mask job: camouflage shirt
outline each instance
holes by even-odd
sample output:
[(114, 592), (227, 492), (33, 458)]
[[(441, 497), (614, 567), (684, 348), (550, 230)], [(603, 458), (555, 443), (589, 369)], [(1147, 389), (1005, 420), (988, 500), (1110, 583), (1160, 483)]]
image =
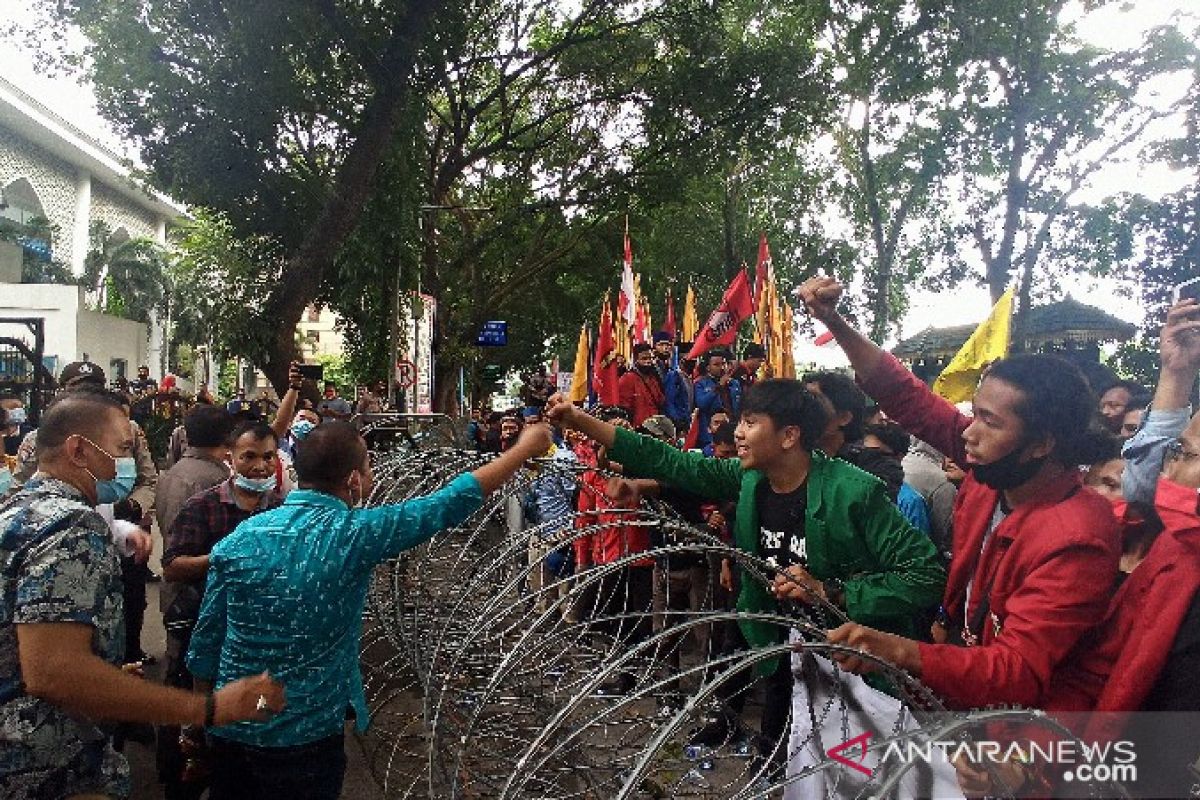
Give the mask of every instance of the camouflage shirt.
[(3, 603), (0, 607), (0, 796), (7, 798), (57, 798), (90, 791), (124, 798), (129, 792), (128, 768), (123, 758), (112, 749), (108, 734), (93, 723), (26, 693), (18, 657), (16, 624), (76, 622), (93, 627), (92, 652), (114, 665), (120, 665), (124, 650), (121, 567), (107, 524), (87, 503), (82, 494), (70, 485), (38, 472), (18, 493), (0, 503), (0, 575), (3, 581)]

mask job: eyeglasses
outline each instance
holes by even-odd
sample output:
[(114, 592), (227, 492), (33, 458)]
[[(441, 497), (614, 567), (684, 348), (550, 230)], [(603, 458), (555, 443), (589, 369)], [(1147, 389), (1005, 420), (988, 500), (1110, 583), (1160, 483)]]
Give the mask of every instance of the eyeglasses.
[(1200, 458), (1200, 453), (1185, 450), (1182, 441), (1177, 439), (1167, 445), (1164, 460), (1165, 463), (1170, 463), (1176, 461), (1190, 462)]

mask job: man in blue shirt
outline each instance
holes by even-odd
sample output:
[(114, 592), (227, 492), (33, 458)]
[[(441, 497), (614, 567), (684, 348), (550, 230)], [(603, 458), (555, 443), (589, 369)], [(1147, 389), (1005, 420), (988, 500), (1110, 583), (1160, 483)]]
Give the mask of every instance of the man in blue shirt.
[(366, 729), (368, 715), (358, 663), (361, 620), (370, 576), (375, 566), (431, 538), (436, 532), (458, 525), (481, 507), (483, 496), (498, 488), (528, 459), (543, 455), (551, 446), (550, 428), (544, 424), (527, 426), (515, 444), (499, 457), (469, 474), (463, 474), (437, 493), (396, 505), (356, 508), (371, 493), (373, 478), (366, 444), (352, 424), (339, 421), (323, 423), (300, 443), (293, 462), (300, 482), (281, 506), (248, 519), (211, 550), (206, 592), (188, 656), (188, 667), (196, 678), (221, 686), (253, 664), (287, 685), (287, 708), (263, 725), (227, 725), (211, 731), (213, 760), (210, 800), (237, 798), (338, 798), (345, 770), (343, 732), (347, 706), (352, 707), (360, 730)]

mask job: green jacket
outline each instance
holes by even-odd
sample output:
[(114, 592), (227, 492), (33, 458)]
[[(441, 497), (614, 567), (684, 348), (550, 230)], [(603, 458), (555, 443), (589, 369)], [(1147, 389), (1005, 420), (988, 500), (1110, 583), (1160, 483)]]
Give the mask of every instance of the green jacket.
[[(912, 638), (918, 635), (916, 617), (941, 601), (946, 575), (931, 539), (910, 525), (887, 497), (881, 480), (847, 463), (814, 450), (808, 480), (805, 529), (808, 572), (820, 580), (835, 578), (844, 581), (846, 610), (851, 620)], [(621, 464), (627, 477), (651, 478), (714, 500), (737, 500), (734, 537), (737, 548), (758, 556), (759, 518), (755, 502), (757, 486), (765, 477), (761, 471), (743, 469), (737, 459), (716, 459), (677, 449), (648, 437), (619, 428), (608, 457)], [(771, 593), (757, 580), (742, 580), (737, 609), (752, 612), (772, 612), (778, 609)], [(749, 645), (764, 646), (782, 641), (779, 626), (743, 621), (741, 626)]]

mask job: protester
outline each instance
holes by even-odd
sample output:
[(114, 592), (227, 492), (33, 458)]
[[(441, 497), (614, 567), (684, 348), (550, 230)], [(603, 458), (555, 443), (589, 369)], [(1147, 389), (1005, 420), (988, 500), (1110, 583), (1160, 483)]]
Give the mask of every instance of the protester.
[(0, 700), (4, 739), (0, 778), (6, 797), (31, 798), (95, 795), (123, 797), (129, 793), (128, 766), (93, 720), (209, 725), (263, 719), (284, 707), (283, 686), (264, 674), (234, 673), (218, 692), (209, 696), (158, 686), (120, 668), (125, 661), (121, 567), (106, 523), (94, 509), (100, 503), (121, 503), (133, 489), (136, 472), (132, 427), (119, 401), (102, 387), (83, 385), (60, 395), (45, 413), (38, 431), (37, 470), (20, 492), (0, 505), (0, 570), (7, 586), (0, 630), (0, 684), (9, 687)]
[(1176, 440), (1187, 425), (1190, 416), (1189, 395), (1200, 367), (1200, 304), (1189, 298), (1172, 305), (1160, 334), (1160, 374), (1151, 405), (1145, 414), (1140, 430), (1125, 443), (1122, 453), (1126, 463), (1123, 475), (1123, 493), (1127, 500), (1153, 503), (1167, 447)]
[(638, 427), (649, 417), (662, 414), (666, 404), (665, 390), (655, 360), (653, 349), (649, 344), (641, 343), (633, 347), (634, 367), (620, 378), (618, 383), (619, 405), (629, 413), (634, 426)]
[[(901, 464), (902, 457), (909, 449), (911, 438), (901, 427), (892, 421), (881, 422), (864, 426), (863, 449), (883, 459)], [(931, 535), (931, 527), (929, 509), (923, 497), (907, 482), (901, 482), (896, 499), (897, 505), (905, 519), (918, 530), (927, 535)]]
[(324, 422), (349, 419), (353, 412), (350, 403), (340, 396), (337, 384), (332, 381), (325, 381), (323, 397), (316, 409)]
[[(665, 397), (665, 404), (661, 412), (672, 421), (678, 431), (687, 430), (694, 405), (694, 386), (691, 374), (692, 368), (681, 362), (678, 366), (672, 366), (670, 360), (672, 349), (668, 354), (668, 362), (663, 371), (663, 386)], [(681, 344), (680, 349), (689, 348), (691, 344)], [(656, 348), (656, 355), (660, 351)]]
[[(1051, 356), (1015, 356), (993, 363), (974, 394), (974, 418), (967, 417), (931, 391), (896, 360), (849, 325), (836, 309), (843, 288), (833, 278), (817, 277), (804, 282), (798, 293), (811, 314), (827, 326), (848, 358), (862, 386), (893, 420), (969, 468), (957, 501), (954, 523), (954, 557), (933, 645), (851, 623), (830, 631), (830, 640), (866, 651), (911, 672), (957, 709), (1009, 702), (1044, 709), (1056, 708), (1056, 694), (1070, 688), (1057, 684), (1074, 646), (1101, 621), (1116, 574), (1120, 549), (1117, 527), (1109, 502), (1081, 488), (1078, 464), (1088, 462), (1095, 439), (1088, 429), (1097, 403), (1082, 376), (1069, 363)], [(846, 670), (870, 670), (869, 662), (852, 657), (842, 659)], [(965, 647), (946, 643), (958, 630)]]
[(1144, 408), (1149, 399), (1149, 394), (1143, 386), (1131, 381), (1120, 380), (1107, 387), (1101, 392), (1099, 406), (1101, 417), (1106, 427), (1114, 434), (1119, 435), (1127, 412), (1136, 408)]
[[(637, 645), (649, 638), (652, 626), (653, 590), (653, 558), (637, 556), (651, 549), (649, 528), (637, 524), (636, 516), (626, 512), (637, 505), (613, 500), (608, 496), (608, 479), (596, 470), (589, 470), (581, 476), (575, 525), (577, 533), (574, 543), (576, 570), (619, 563), (623, 566), (605, 573), (594, 591), (596, 605), (592, 614), (595, 628), (630, 647)], [(610, 444), (590, 436), (584, 428), (574, 428), (592, 440), (596, 466), (601, 470), (621, 471), (622, 465), (610, 458)], [(625, 695), (636, 687), (636, 679), (631, 672), (621, 671), (601, 685), (600, 692), (610, 695)], [(633, 428), (623, 408), (600, 408), (596, 413), (610, 426)]]
[(758, 374), (766, 358), (766, 350), (761, 344), (751, 343), (744, 347), (742, 360), (733, 370), (732, 377), (740, 383), (743, 395), (758, 379)]
[(210, 730), (213, 769), (210, 797), (214, 800), (236, 797), (279, 797), (338, 798), (346, 765), (343, 736), (347, 708), (352, 707), (360, 732), (369, 721), (359, 666), (359, 635), (368, 585), (376, 565), (460, 523), (480, 508), (484, 496), (500, 487), (527, 459), (543, 455), (551, 444), (548, 426), (530, 426), (507, 452), (434, 494), (395, 505), (358, 508), (371, 492), (374, 478), (366, 444), (352, 424), (336, 421), (321, 424), (297, 448), (295, 464), (300, 483), (279, 508), (256, 514), (215, 545), (209, 556), (208, 577), (200, 618), (191, 640), (187, 663), (195, 678), (221, 687), (246, 670), (265, 670), (288, 685), (288, 707), (262, 725), (221, 725)]
[(901, 461), (905, 482), (918, 492), (927, 504), (930, 518), (930, 534), (935, 544), (948, 563), (952, 552), (952, 521), (954, 504), (957, 493), (957, 484), (951, 481), (943, 468), (945, 457), (926, 442), (913, 437), (909, 452)]
[(695, 406), (700, 412), (700, 432), (697, 442), (698, 447), (704, 448), (711, 443), (711, 419), (716, 412), (724, 412), (730, 420), (739, 414), (741, 402), (741, 382), (733, 380), (728, 364), (729, 354), (723, 350), (710, 350), (701, 361), (705, 375), (695, 382), (694, 391)]
[[(775, 608), (774, 598), (810, 603), (828, 602), (845, 609), (851, 619), (867, 621), (913, 635), (916, 616), (936, 603), (946, 577), (933, 545), (905, 522), (877, 480), (814, 449), (828, 419), (827, 407), (797, 381), (771, 380), (756, 384), (746, 397), (736, 435), (739, 459), (714, 459), (682, 451), (588, 415), (558, 396), (547, 405), (550, 421), (578, 430), (602, 445), (629, 478), (649, 478), (718, 502), (738, 500), (735, 541), (738, 548), (762, 557), (778, 571), (771, 593), (755, 580), (742, 581), (738, 610), (760, 612)], [(767, 669), (770, 694), (764, 708), (762, 757), (771, 762), (781, 759), (792, 676), (786, 659), (774, 659)], [(779, 642), (779, 628), (748, 621), (741, 626), (745, 639), (755, 647)], [(641, 494), (637, 482), (622, 480), (608, 491), (622, 507), (636, 507)], [(838, 569), (848, 564), (870, 565), (854, 573)]]
[(829, 402), (832, 412), (828, 426), (820, 441), (820, 448), (828, 456), (840, 458), (881, 479), (884, 483), (889, 497), (896, 502), (903, 480), (903, 469), (898, 459), (885, 457), (879, 451), (864, 448), (862, 442), (868, 398), (849, 376), (836, 372), (823, 371), (804, 375), (803, 382), (809, 391)]
[(660, 378), (665, 382), (667, 375), (671, 368), (671, 363), (674, 351), (674, 344), (673, 337), (667, 331), (657, 331), (652, 338), (652, 343), (655, 367), (656, 365)]

